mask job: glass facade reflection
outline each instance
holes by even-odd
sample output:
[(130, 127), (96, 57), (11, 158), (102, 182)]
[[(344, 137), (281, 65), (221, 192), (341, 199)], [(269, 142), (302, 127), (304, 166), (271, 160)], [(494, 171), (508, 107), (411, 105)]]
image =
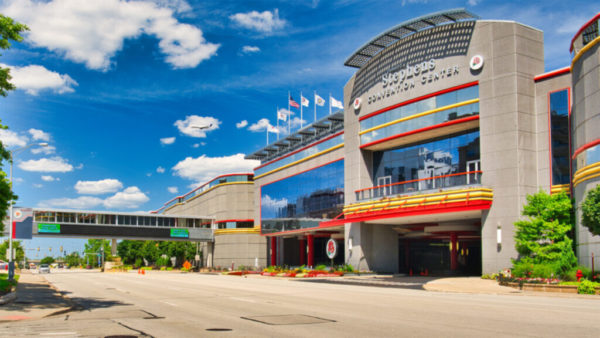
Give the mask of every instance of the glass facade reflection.
[(324, 220), (334, 218), (342, 212), (344, 201), (344, 161), (340, 160), (329, 164), (261, 187), (261, 221), (262, 233), (269, 233), (316, 227)]
[(596, 163), (600, 162), (600, 145), (596, 145), (585, 150), (580, 153), (576, 156), (573, 170), (576, 171), (586, 166)]
[(462, 133), (431, 140), (424, 143), (383, 151), (377, 151), (373, 153), (373, 185), (379, 188), (369, 190), (361, 196), (356, 196), (360, 199), (373, 198), (396, 194), (462, 185), (480, 184), (480, 173), (475, 173), (466, 175), (461, 173), (480, 171), (480, 153), (479, 130), (473, 130)]
[(565, 89), (560, 91), (554, 92), (549, 94), (551, 139), (551, 154), (552, 161), (551, 165), (552, 171), (552, 185), (568, 184), (570, 182), (569, 137), (569, 90)]
[[(362, 131), (393, 121), (436, 109), (442, 108), (478, 98), (478, 85), (443, 94), (399, 107), (366, 119), (360, 122), (360, 127)], [(372, 142), (376, 140), (409, 131), (465, 117), (479, 114), (479, 103), (471, 103), (463, 106), (452, 108), (420, 117), (401, 122), (379, 129), (361, 135), (361, 144)]]
[(261, 175), (294, 162), (305, 158), (331, 148), (340, 144), (344, 143), (344, 133), (333, 137), (325, 141), (319, 143), (315, 145), (286, 157), (260, 167), (255, 169), (255, 175), (257, 176)]

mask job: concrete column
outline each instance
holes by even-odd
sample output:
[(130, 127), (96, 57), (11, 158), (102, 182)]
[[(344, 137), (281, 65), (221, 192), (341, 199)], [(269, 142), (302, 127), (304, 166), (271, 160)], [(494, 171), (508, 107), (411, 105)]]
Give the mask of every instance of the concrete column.
[(307, 265), (310, 267), (314, 267), (314, 236), (310, 234), (308, 236), (307, 234), (308, 250), (308, 260)]
[(300, 265), (305, 265), (306, 263), (306, 239), (302, 238), (300, 239), (299, 240), (300, 259)]
[(206, 245), (206, 267), (211, 268), (213, 267), (213, 257), (214, 243), (212, 242), (207, 242)]
[(270, 265), (273, 266), (277, 265), (277, 238), (275, 237), (270, 237), (270, 251), (271, 261)]
[(451, 271), (456, 271), (458, 268), (458, 259), (457, 261), (458, 247), (457, 234), (453, 232), (450, 235), (451, 255)]
[(111, 241), (111, 254), (112, 256), (116, 256), (117, 254), (117, 239), (114, 239), (114, 237)]

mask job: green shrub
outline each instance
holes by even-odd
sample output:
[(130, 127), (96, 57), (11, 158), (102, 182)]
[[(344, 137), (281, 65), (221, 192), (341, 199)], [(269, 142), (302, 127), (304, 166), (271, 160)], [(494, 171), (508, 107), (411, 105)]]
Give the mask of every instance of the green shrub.
[(328, 267), (327, 266), (323, 264), (320, 264), (316, 266), (315, 269), (316, 270), (323, 271), (328, 270)]
[(583, 278), (591, 279), (591, 270), (588, 268), (584, 266), (578, 266), (574, 267), (560, 276), (563, 281), (572, 281), (576, 283), (577, 279), (576, 275), (578, 270), (582, 270)]
[(594, 295), (596, 292), (595, 287), (595, 283), (592, 282), (586, 279), (582, 279), (579, 285), (577, 290), (578, 294), (590, 294)]
[(548, 263), (539, 263), (534, 265), (531, 273), (531, 277), (538, 278), (557, 278), (560, 273), (559, 274), (560, 269), (556, 264)]
[(142, 266), (142, 259), (140, 258), (138, 258), (135, 260), (134, 267), (138, 268)]

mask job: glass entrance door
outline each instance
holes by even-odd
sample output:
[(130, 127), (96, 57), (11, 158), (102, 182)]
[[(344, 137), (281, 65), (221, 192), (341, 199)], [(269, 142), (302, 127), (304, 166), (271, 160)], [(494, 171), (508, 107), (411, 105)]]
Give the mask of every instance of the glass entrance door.
[(391, 195), (391, 176), (385, 176), (381, 177), (377, 177), (377, 186), (379, 187), (377, 190), (378, 197), (388, 196)]
[(474, 160), (472, 161), (467, 161), (466, 164), (466, 168), (468, 173), (466, 179), (466, 184), (473, 184), (480, 183), (479, 180), (479, 173), (474, 172), (476, 171), (480, 171), (480, 160)]

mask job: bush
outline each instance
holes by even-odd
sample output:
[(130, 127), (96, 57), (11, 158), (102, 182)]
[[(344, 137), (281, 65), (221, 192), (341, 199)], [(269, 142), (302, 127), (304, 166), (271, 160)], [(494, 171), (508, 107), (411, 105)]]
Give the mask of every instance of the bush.
[(323, 264), (316, 265), (315, 270), (321, 271), (325, 271), (329, 269), (328, 268), (327, 266)]
[(134, 267), (138, 268), (142, 266), (142, 259), (140, 258), (138, 258), (135, 260)]
[(159, 257), (156, 261), (156, 265), (160, 267), (165, 267), (170, 265), (170, 260), (167, 258)]
[(579, 285), (577, 290), (578, 294), (589, 294), (594, 295), (596, 292), (595, 287), (595, 283), (592, 282), (586, 279), (582, 279)]
[(582, 266), (576, 266), (565, 273), (561, 275), (561, 277), (563, 281), (571, 281), (575, 282), (577, 281), (577, 277), (576, 275), (578, 270), (582, 270), (583, 278), (590, 279), (591, 275), (591, 271), (589, 268)]

